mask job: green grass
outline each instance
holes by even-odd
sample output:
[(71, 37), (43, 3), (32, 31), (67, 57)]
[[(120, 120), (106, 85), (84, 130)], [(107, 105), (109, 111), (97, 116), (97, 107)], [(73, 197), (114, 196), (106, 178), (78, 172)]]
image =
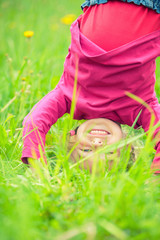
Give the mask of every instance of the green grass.
[[(118, 239), (141, 240), (160, 240), (160, 223), (160, 187), (158, 183), (153, 181), (150, 171), (150, 165), (154, 155), (152, 142), (146, 140), (146, 136), (142, 136), (143, 130), (135, 131), (131, 129), (130, 140), (139, 148), (136, 163), (126, 172), (126, 163), (129, 158), (129, 152), (124, 149), (121, 155), (120, 165), (109, 172), (101, 166), (97, 167), (100, 171), (94, 171), (91, 175), (85, 170), (81, 170), (68, 161), (68, 156), (66, 152), (66, 130), (71, 118), (67, 114), (57, 122), (51, 129), (47, 137), (46, 148), (48, 159), (48, 166), (51, 178), (42, 173), (41, 180), (34, 178), (31, 172), (20, 160), (22, 148), (22, 120), (34, 104), (55, 87), (59, 80), (63, 71), (63, 65), (70, 41), (69, 26), (62, 24), (60, 19), (67, 14), (74, 14), (78, 17), (81, 13), (80, 4), (84, 1), (76, 0), (60, 1), (50, 0), (8, 0), (0, 2), (0, 104), (1, 108), (0, 115), (0, 236), (1, 240), (44, 240), (65, 240), (69, 239), (76, 240), (114, 240)], [(156, 91), (160, 100), (160, 64), (157, 60), (157, 74)], [(29, 40), (25, 39), (23, 32), (27, 30), (34, 30), (34, 36)], [(76, 126), (78, 121), (73, 121), (72, 126)]]

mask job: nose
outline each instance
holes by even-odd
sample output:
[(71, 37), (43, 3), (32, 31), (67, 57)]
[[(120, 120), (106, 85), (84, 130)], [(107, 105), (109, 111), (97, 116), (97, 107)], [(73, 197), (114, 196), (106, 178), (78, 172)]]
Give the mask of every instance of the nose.
[(104, 145), (103, 144), (103, 140), (99, 138), (96, 138), (92, 139), (91, 143), (92, 141), (92, 144), (96, 147)]

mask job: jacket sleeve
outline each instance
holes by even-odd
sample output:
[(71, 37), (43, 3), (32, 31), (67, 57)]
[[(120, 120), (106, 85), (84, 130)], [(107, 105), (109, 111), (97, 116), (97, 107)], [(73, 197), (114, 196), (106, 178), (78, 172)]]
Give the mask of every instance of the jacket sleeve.
[(156, 148), (156, 154), (153, 161), (151, 165), (151, 168), (155, 174), (160, 174), (160, 143), (159, 141), (156, 145), (155, 150)]
[[(157, 127), (154, 132), (153, 134), (153, 138), (156, 138), (156, 143), (155, 148), (156, 152), (155, 156), (151, 165), (151, 168), (155, 174), (159, 174), (160, 172), (160, 127)], [(143, 128), (146, 132), (149, 130), (149, 126), (151, 118), (151, 114), (148, 110), (148, 109), (143, 107), (142, 110), (141, 114), (138, 120), (140, 126), (141, 124)], [(160, 120), (160, 104), (159, 104), (157, 99), (156, 98), (150, 103), (150, 107), (151, 107), (155, 118), (154, 123), (155, 126)]]
[(49, 93), (43, 98), (33, 107), (31, 111), (25, 118), (23, 122), (23, 148), (21, 160), (25, 163), (28, 163), (27, 160), (29, 157), (37, 159), (41, 156), (41, 151), (45, 159), (44, 149), (45, 143), (45, 137), (47, 133), (53, 124), (62, 116), (67, 112), (68, 112), (68, 104), (63, 93), (61, 89), (60, 89), (58, 85), (54, 90)]
[(155, 149), (156, 151), (155, 156), (151, 165), (151, 168), (155, 174), (160, 174), (160, 127), (159, 127), (155, 130), (154, 135), (155, 139), (156, 137), (156, 142)]

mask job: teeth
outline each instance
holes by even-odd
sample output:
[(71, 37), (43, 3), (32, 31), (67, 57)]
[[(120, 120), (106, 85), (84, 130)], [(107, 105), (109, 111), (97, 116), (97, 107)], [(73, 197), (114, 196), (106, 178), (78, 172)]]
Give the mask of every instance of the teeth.
[(108, 133), (106, 131), (100, 130), (93, 130), (89, 133), (93, 134), (97, 134), (106, 135)]

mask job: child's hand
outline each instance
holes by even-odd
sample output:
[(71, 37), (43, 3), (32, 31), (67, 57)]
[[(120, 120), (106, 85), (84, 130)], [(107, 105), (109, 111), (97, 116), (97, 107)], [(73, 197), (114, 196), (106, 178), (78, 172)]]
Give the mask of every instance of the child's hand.
[(147, 184), (151, 184), (150, 183), (155, 185), (156, 187), (158, 185), (159, 187), (160, 183), (160, 174), (154, 174), (153, 176), (146, 180), (148, 181), (144, 182)]
[(152, 170), (154, 174), (160, 174), (160, 156), (155, 156), (155, 157), (151, 165), (151, 170)]

